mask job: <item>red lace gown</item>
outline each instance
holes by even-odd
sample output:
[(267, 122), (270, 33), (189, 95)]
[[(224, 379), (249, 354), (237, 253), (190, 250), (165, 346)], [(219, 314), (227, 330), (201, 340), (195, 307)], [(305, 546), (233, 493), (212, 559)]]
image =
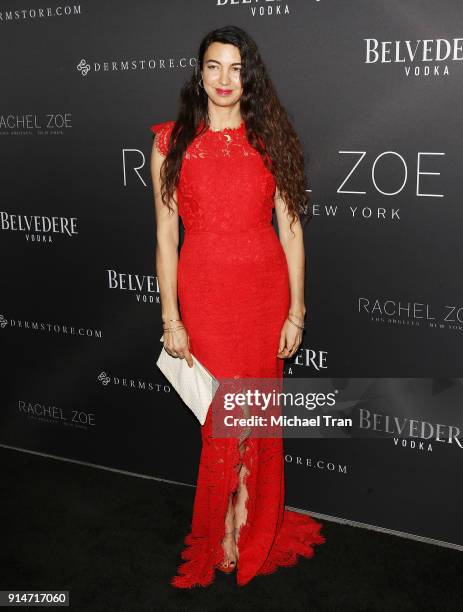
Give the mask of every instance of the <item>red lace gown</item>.
[[(284, 363), (277, 356), (280, 333), (290, 306), (289, 276), (285, 254), (272, 225), (272, 214), (276, 181), (259, 154), (247, 141), (244, 122), (238, 127), (198, 134), (185, 152), (177, 191), (178, 211), (186, 230), (179, 257), (177, 285), (180, 313), (190, 337), (190, 350), (215, 377), (243, 377), (282, 378)], [(238, 467), (246, 466), (246, 522), (240, 529), (238, 543), (237, 585), (246, 585), (255, 575), (272, 573), (280, 566), (294, 566), (298, 555), (309, 558), (314, 554), (313, 545), (326, 541), (320, 532), (322, 525), (307, 515), (285, 510), (283, 445), (281, 438), (248, 438), (243, 455), (239, 452), (237, 438), (213, 438), (210, 409), (207, 420), (201, 428), (202, 448), (190, 531), (186, 537), (181, 564), (171, 582), (176, 587), (207, 586), (214, 580), (215, 565), (224, 559), (222, 543), (229, 496), (238, 487)], [(174, 120), (151, 125), (157, 149), (166, 156)]]

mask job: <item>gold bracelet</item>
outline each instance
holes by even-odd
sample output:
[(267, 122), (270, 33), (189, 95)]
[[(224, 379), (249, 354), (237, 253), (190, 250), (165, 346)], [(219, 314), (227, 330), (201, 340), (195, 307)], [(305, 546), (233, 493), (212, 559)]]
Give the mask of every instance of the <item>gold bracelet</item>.
[[(299, 323), (299, 318), (298, 320), (296, 316), (297, 322), (298, 323), (294, 323), (294, 321), (290, 318), (295, 316), (292, 314), (287, 316), (290, 322), (295, 324), (295, 325)], [(302, 324), (301, 329), (305, 329), (305, 323), (303, 320)]]
[(175, 331), (181, 329), (185, 329), (185, 327), (181, 326), (174, 328), (163, 328), (164, 332), (168, 332), (167, 333)]
[(304, 327), (298, 325), (288, 317), (287, 320), (297, 327), (298, 328), (302, 330), (304, 330)]
[(300, 317), (300, 316), (295, 314), (290, 311), (288, 311), (288, 314), (290, 314), (297, 319), (300, 319), (298, 320), (304, 321), (305, 317), (305, 314), (304, 317)]

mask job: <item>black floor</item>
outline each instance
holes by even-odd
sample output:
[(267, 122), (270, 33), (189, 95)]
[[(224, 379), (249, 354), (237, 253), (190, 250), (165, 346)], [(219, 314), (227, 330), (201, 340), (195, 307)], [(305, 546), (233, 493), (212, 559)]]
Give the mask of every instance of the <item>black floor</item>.
[(180, 590), (170, 586), (169, 581), (180, 561), (179, 554), (190, 523), (194, 488), (167, 484), (7, 449), (0, 448), (1, 470), (0, 496), (1, 504), (0, 590), (70, 590), (71, 609), (86, 611), (228, 610), (347, 611), (463, 611), (463, 556), (460, 552), (370, 531), (323, 521), (326, 543), (315, 548), (315, 555), (311, 560), (301, 559), (296, 567), (279, 569), (274, 575), (257, 577), (244, 587), (236, 587), (234, 576), (216, 573), (216, 583), (205, 589)]

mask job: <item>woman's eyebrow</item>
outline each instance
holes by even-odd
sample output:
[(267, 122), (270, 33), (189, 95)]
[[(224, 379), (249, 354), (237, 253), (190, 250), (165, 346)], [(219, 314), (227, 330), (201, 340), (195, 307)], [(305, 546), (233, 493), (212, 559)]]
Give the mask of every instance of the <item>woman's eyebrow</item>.
[[(209, 59), (208, 61), (207, 59), (207, 63), (211, 62), (215, 62), (216, 63), (221, 64), (221, 62), (217, 60), (212, 59)], [(241, 65), (241, 62), (235, 62), (230, 65)]]

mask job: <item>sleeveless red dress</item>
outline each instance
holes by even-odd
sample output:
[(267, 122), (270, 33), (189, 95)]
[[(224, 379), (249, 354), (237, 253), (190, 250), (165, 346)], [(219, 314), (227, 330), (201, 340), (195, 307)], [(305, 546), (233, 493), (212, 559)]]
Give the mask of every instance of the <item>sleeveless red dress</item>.
[[(216, 377), (282, 378), (284, 363), (277, 355), (280, 334), (290, 306), (289, 276), (285, 254), (272, 225), (272, 214), (276, 181), (259, 154), (247, 141), (244, 122), (237, 128), (227, 128), (218, 132), (209, 129), (195, 138), (185, 152), (177, 191), (178, 211), (185, 228), (184, 240), (179, 255), (177, 285), (180, 313), (190, 338), (190, 352)], [(241, 527), (238, 543), (237, 585), (246, 585), (255, 575), (272, 573), (280, 566), (294, 566), (299, 555), (309, 558), (314, 554), (313, 545), (326, 542), (320, 532), (322, 525), (307, 515), (285, 510), (283, 445), (281, 438), (248, 438), (244, 453), (240, 455), (236, 438), (213, 438), (210, 409), (205, 424), (201, 427), (202, 447), (190, 533), (186, 536), (181, 565), (170, 583), (176, 587), (206, 586), (214, 581), (215, 565), (225, 558), (222, 546), (229, 495), (239, 484), (237, 466), (244, 464), (248, 472), (244, 482), (248, 494), (246, 523)], [(165, 157), (174, 120), (151, 125), (157, 148)]]

